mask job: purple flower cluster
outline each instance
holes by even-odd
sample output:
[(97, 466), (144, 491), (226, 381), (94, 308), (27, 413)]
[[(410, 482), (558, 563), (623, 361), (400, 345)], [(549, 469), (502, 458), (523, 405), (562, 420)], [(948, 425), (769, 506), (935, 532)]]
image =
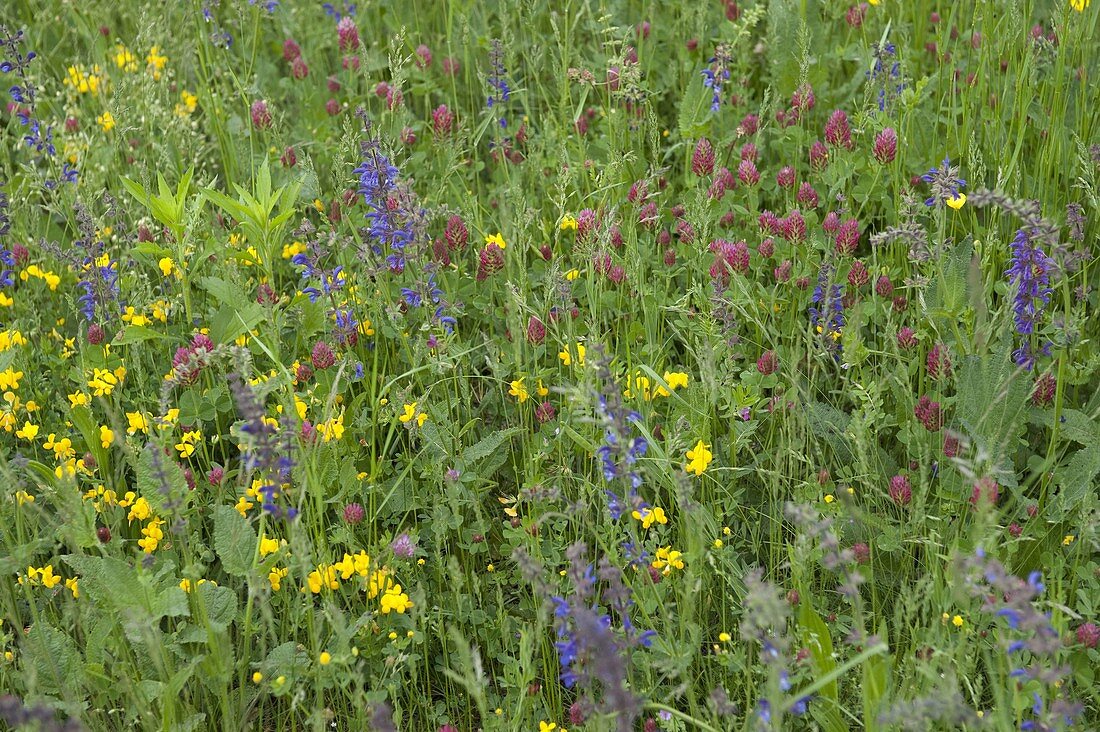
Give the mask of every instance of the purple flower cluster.
[[(490, 61), (490, 71), (488, 82), (492, 90), (487, 99), (487, 108), (491, 109), (501, 104), (508, 102), (510, 98), (511, 89), (506, 77), (506, 70), (504, 64), (504, 56), (503, 45), (499, 39), (494, 39), (491, 45), (489, 57)], [(502, 115), (499, 119), (499, 123), (502, 128), (507, 127), (507, 119)]]
[(565, 555), (570, 563), (565, 575), (572, 592), (568, 595), (554, 594), (545, 580), (543, 568), (521, 549), (513, 555), (522, 572), (534, 583), (539, 594), (552, 605), (557, 639), (555, 645), (559, 658), (561, 682), (567, 687), (586, 690), (589, 695), (582, 706), (597, 704), (593, 686), (600, 685), (601, 712), (617, 713), (617, 728), (626, 732), (634, 728), (633, 723), (641, 711), (640, 699), (627, 687), (628, 652), (635, 647), (651, 647), (655, 632), (638, 630), (630, 620), (629, 611), (634, 604), (631, 590), (625, 583), (621, 570), (605, 558), (601, 558), (596, 569), (587, 559), (588, 547), (581, 541), (566, 549)]
[[(371, 135), (362, 145), (362, 164), (353, 171), (359, 178), (359, 191), (370, 211), (366, 215), (369, 222), (368, 235), (378, 243), (371, 246), (376, 255), (382, 256), (383, 251), (388, 250), (386, 261), (391, 271), (398, 273), (404, 271), (406, 260), (405, 250), (414, 237), (414, 233), (410, 213), (404, 209), (398, 189), (398, 170), (382, 152), (380, 139)], [(370, 131), (368, 122), (367, 129), (368, 136)]]
[(958, 167), (951, 165), (949, 158), (946, 155), (940, 167), (932, 167), (929, 172), (921, 176), (922, 181), (931, 185), (931, 196), (925, 200), (925, 206), (931, 207), (939, 203), (943, 203), (950, 199), (957, 199), (960, 195), (960, 189), (966, 186), (966, 181), (958, 177), (959, 171)]
[(833, 267), (831, 263), (824, 261), (819, 272), (818, 281), (811, 298), (811, 304), (808, 310), (812, 325), (820, 334), (827, 350), (832, 354), (835, 360), (839, 360), (841, 353), (840, 336), (845, 323), (842, 299), (843, 295), (841, 285), (830, 283)]
[(1050, 700), (1049, 707), (1037, 691), (1033, 691), (1032, 718), (1021, 722), (1020, 730), (1051, 730), (1069, 726), (1083, 708), (1080, 704), (1064, 696), (1064, 681), (1073, 673), (1069, 667), (1057, 663), (1063, 650), (1063, 643), (1048, 614), (1036, 609), (1035, 604), (1045, 590), (1039, 571), (1031, 572), (1026, 581), (1009, 573), (1001, 563), (979, 548), (974, 555), (962, 560), (961, 567), (967, 575), (967, 586), (972, 595), (984, 598), (983, 610), (1004, 621), (1008, 631), (1003, 643), (1005, 652), (1013, 662), (1009, 677), (1016, 683), (1037, 682)]
[(286, 437), (294, 431), (289, 423), (282, 425), (282, 435), (267, 421), (263, 405), (247, 382), (236, 372), (230, 372), (227, 377), (231, 393), (243, 422), (240, 428), (245, 443), (242, 447), (243, 467), (247, 473), (257, 472), (261, 477), (262, 484), (259, 490), (262, 500), (262, 510), (276, 518), (296, 519), (298, 511), (293, 507), (284, 509), (276, 503), (282, 483), (289, 481), (294, 462), (291, 456), (291, 447)]
[(709, 59), (710, 66), (701, 72), (704, 80), (704, 87), (711, 89), (712, 93), (711, 111), (716, 112), (720, 109), (723, 84), (730, 78), (730, 66), (732, 59), (731, 51), (728, 44), (719, 44), (716, 49), (715, 56)]
[[(622, 400), (622, 394), (609, 369), (610, 360), (602, 355), (600, 347), (594, 347), (598, 354), (595, 361), (601, 386), (597, 399), (597, 412), (605, 431), (604, 443), (597, 451), (603, 475), (609, 486), (605, 491), (608, 498), (608, 507), (612, 519), (617, 520), (626, 512), (648, 507), (640, 497), (637, 490), (642, 484), (642, 478), (635, 467), (639, 458), (647, 453), (648, 444), (644, 437), (635, 434), (637, 430), (636, 425), (643, 420), (640, 414), (625, 407)], [(623, 478), (629, 486), (625, 499), (614, 490), (614, 483)]]
[[(56, 147), (54, 143), (52, 126), (42, 124), (36, 116), (36, 106), (37, 92), (27, 75), (30, 63), (38, 55), (31, 50), (24, 54), (20, 49), (24, 35), (23, 29), (12, 34), (6, 26), (0, 26), (0, 46), (4, 47), (3, 58), (0, 62), (0, 73), (14, 73), (18, 78), (17, 83), (10, 86), (9, 91), (15, 114), (27, 131), (23, 138), (24, 144), (34, 151), (36, 159), (56, 156)], [(76, 184), (78, 177), (77, 170), (67, 161), (63, 161), (61, 174), (58, 180), (47, 178), (44, 183), (46, 188), (52, 190), (61, 182)]]
[(1036, 324), (1051, 296), (1051, 272), (1055, 270), (1055, 263), (1024, 229), (1019, 229), (1012, 243), (1012, 261), (1005, 273), (1015, 290), (1013, 303), (1014, 319), (1017, 333), (1022, 337), (1022, 345), (1013, 352), (1014, 362), (1028, 370), (1034, 368), (1038, 355), (1049, 355), (1051, 343), (1047, 342), (1037, 352), (1031, 343)]

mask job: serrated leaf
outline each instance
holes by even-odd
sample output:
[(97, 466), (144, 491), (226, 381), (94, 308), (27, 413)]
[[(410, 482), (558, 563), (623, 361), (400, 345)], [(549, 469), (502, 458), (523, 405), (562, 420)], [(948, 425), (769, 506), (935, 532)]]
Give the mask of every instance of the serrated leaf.
[[(34, 678), (39, 693), (59, 693), (68, 688), (79, 688), (83, 678), (83, 661), (74, 641), (71, 636), (39, 620), (32, 625), (25, 646), (35, 671)], [(24, 676), (26, 681), (32, 680)]]
[(166, 501), (173, 500), (186, 502), (190, 497), (184, 473), (178, 464), (162, 454), (154, 453), (161, 449), (154, 443), (148, 443), (139, 455), (136, 471), (136, 481), (137, 493), (144, 498), (157, 510), (163, 512)]
[(462, 452), (461, 459), (468, 469), (481, 460), (497, 452), (505, 442), (505, 441), (524, 430), (517, 428), (509, 428), (493, 432)]
[(1055, 470), (1056, 480), (1061, 487), (1056, 505), (1063, 518), (1076, 508), (1089, 494), (1095, 490), (1094, 479), (1100, 472), (1100, 447), (1094, 446), (1083, 448), (1075, 452), (1066, 465)]
[(233, 590), (227, 587), (217, 586), (209, 582), (197, 586), (197, 593), (204, 605), (208, 622), (217, 631), (225, 631), (236, 618), (238, 603), (237, 595)]
[(250, 571), (256, 551), (258, 541), (255, 530), (243, 516), (232, 506), (219, 505), (214, 509), (214, 547), (225, 571), (233, 576), (244, 576)]
[(167, 339), (169, 336), (147, 327), (141, 326), (129, 325), (124, 328), (122, 333), (112, 341), (112, 344), (117, 346), (134, 344), (152, 340), (160, 340)]

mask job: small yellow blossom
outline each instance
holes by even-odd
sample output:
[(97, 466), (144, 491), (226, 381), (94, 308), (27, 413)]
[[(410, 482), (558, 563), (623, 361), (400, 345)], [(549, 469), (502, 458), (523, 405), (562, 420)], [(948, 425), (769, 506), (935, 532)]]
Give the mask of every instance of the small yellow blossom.
[(825, 503), (829, 504), (835, 501), (835, 497), (831, 494), (825, 494), (824, 499)]
[(957, 628), (962, 628), (965, 623), (964, 619), (959, 615), (955, 614), (952, 618), (951, 623)]
[(1075, 535), (1069, 534), (1064, 536), (1062, 542), (1064, 546), (1068, 546), (1074, 542), (1076, 538)]
[(20, 371), (15, 371), (12, 367), (8, 367), (7, 369), (0, 373), (0, 390), (7, 390), (9, 389), (13, 391), (18, 390), (19, 386), (19, 381), (23, 378), (24, 373)]
[(584, 366), (585, 362), (585, 356), (586, 350), (584, 345), (577, 343), (575, 346), (576, 357), (574, 358), (567, 345), (558, 355), (564, 366), (571, 366), (575, 361), (578, 366)]
[(253, 683), (257, 684), (261, 683), (264, 677), (260, 671), (255, 671), (252, 675), (252, 679)]
[(702, 475), (713, 460), (713, 456), (707, 444), (703, 441), (699, 440), (693, 449), (687, 451), (686, 456), (688, 462), (685, 466), (686, 471), (690, 473), (694, 473), (697, 477)]
[(152, 46), (146, 58), (148, 69), (155, 80), (159, 81), (163, 70), (167, 61), (167, 57), (161, 54), (158, 46)]
[(549, 722), (540, 720), (539, 725), (539, 732), (554, 732), (557, 728), (557, 724), (554, 722)]
[(96, 121), (101, 128), (106, 132), (111, 131), (116, 124), (116, 123), (110, 111), (104, 111), (103, 114), (97, 116)]
[(506, 249), (506, 243), (500, 233), (485, 236), (485, 241), (487, 245), (496, 244), (501, 250)]
[(146, 434), (148, 433), (149, 421), (147, 417), (141, 412), (126, 412), (128, 423), (127, 433), (133, 435), (139, 432)]
[(170, 276), (175, 270), (175, 265), (173, 261), (169, 256), (159, 259), (158, 266), (164, 277)]
[(730, 634), (726, 632), (721, 632), (718, 637), (720, 642), (725, 643), (729, 642), (732, 638)]
[(261, 536), (259, 544), (259, 549), (261, 556), (266, 556), (277, 551), (279, 548), (279, 544), (278, 540), (266, 537), (267, 536)]
[(332, 659), (331, 654), (324, 650), (319, 656), (318, 660), (320, 665), (325, 666), (329, 665)]
[(580, 274), (580, 269), (575, 268), (568, 270), (565, 274), (565, 279), (568, 281), (574, 281), (579, 278)]
[(403, 423), (409, 423), (415, 419), (418, 427), (422, 427), (427, 418), (427, 413), (417, 410), (417, 401), (410, 404), (404, 404), (403, 409), (403, 413), (399, 416), (399, 420)]
[(559, 227), (561, 231), (571, 230), (576, 231), (578, 226), (577, 221), (573, 216), (566, 214), (560, 221)]
[(664, 525), (668, 523), (668, 519), (666, 513), (662, 507), (654, 507), (652, 508), (645, 508), (640, 511), (636, 510), (632, 512), (632, 517), (636, 520), (641, 521), (644, 529), (649, 529), (655, 522)]
[(125, 46), (117, 45), (114, 60), (118, 68), (128, 72), (133, 72), (137, 70), (137, 59), (132, 52), (128, 50)]
[(662, 574), (667, 575), (671, 573), (672, 569), (684, 569), (683, 557), (682, 553), (669, 547), (657, 548), (655, 560), (650, 565), (655, 569), (662, 570)]
[(20, 490), (15, 493), (15, 498), (18, 505), (22, 505), (26, 503), (32, 503), (35, 501), (35, 497), (24, 490)]
[(278, 592), (281, 588), (282, 579), (286, 577), (289, 572), (289, 568), (279, 568), (272, 568), (268, 575), (269, 582), (272, 590)]
[(1085, 9), (1090, 6), (1091, 0), (1070, 0), (1070, 4), (1072, 9), (1080, 13), (1083, 13)]
[(525, 385), (524, 384), (524, 378), (521, 378), (510, 382), (510, 386), (509, 395), (516, 397), (519, 403), (523, 403), (529, 398), (529, 394)]
[(74, 408), (78, 406), (86, 406), (90, 404), (90, 399), (89, 395), (83, 392), (75, 392), (68, 395), (71, 407)]
[(956, 197), (947, 198), (946, 201), (947, 205), (956, 210), (961, 209), (966, 202), (967, 198), (965, 194), (960, 192)]
[(101, 445), (104, 449), (109, 448), (114, 441), (114, 434), (112, 430), (105, 425), (101, 425), (99, 432), (100, 432), (100, 439)]
[(70, 590), (74, 599), (78, 599), (79, 597), (78, 578), (71, 578), (64, 581), (64, 583), (66, 588)]

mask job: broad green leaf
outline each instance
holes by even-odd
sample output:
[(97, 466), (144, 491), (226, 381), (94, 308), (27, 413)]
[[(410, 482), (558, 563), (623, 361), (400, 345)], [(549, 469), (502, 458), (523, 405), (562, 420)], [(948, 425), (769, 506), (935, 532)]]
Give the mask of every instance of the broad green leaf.
[(258, 540), (254, 529), (244, 517), (232, 506), (221, 505), (214, 508), (214, 544), (216, 552), (222, 563), (223, 569), (231, 575), (240, 576), (246, 575), (251, 569), (256, 552)]

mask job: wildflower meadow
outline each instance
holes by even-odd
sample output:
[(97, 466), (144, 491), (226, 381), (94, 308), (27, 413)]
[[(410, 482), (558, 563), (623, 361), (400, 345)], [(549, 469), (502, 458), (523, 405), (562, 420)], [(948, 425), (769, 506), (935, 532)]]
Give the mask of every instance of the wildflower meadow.
[(260, 0), (8, 0), (0, 4), (0, 729), (31, 730), (667, 731), (788, 730), (1097, 730), (1100, 719), (1100, 3), (1089, 0), (738, 0), (370, 1)]

